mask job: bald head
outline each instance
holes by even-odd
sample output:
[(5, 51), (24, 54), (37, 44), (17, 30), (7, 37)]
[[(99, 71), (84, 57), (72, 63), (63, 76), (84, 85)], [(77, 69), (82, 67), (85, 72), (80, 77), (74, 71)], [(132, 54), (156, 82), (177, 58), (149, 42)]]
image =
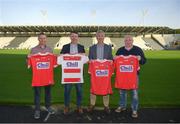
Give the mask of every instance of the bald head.
[(125, 44), (126, 49), (127, 48), (131, 48), (133, 45), (133, 39), (131, 35), (126, 35), (124, 40)]

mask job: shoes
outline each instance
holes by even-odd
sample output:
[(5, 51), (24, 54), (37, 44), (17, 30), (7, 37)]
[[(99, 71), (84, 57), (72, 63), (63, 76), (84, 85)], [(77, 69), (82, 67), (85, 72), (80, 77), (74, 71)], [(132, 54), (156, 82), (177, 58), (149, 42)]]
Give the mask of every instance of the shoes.
[(80, 106), (79, 108), (78, 106), (77, 111), (79, 114), (83, 114), (83, 110)]
[(47, 109), (45, 110), (51, 114), (55, 114), (55, 112), (51, 107), (47, 107), (49, 108), (45, 108)]
[(92, 112), (93, 111), (95, 106), (94, 105), (90, 105), (87, 109), (88, 112)]
[(64, 110), (64, 115), (67, 115), (69, 112), (69, 107), (65, 107)]
[(34, 117), (35, 119), (39, 119), (40, 117), (40, 110), (35, 110)]
[(131, 116), (133, 117), (131, 118), (138, 118), (138, 114), (137, 111), (133, 111)]
[(114, 111), (118, 113), (119, 113), (126, 110), (126, 108), (119, 107)]
[(109, 107), (104, 107), (104, 110), (106, 114), (110, 114), (110, 110)]

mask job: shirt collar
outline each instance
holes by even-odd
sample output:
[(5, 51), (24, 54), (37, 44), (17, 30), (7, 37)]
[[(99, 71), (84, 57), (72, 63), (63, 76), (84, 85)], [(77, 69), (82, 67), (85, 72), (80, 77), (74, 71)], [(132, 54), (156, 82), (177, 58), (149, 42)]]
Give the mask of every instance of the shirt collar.
[(101, 46), (99, 47), (104, 46), (104, 43), (102, 44), (97, 43), (97, 46)]
[(44, 49), (48, 46), (44, 45), (42, 47), (42, 45), (37, 46), (42, 49)]
[(133, 47), (133, 46), (129, 48), (125, 47), (124, 48), (128, 51), (130, 51)]
[(70, 43), (71, 46), (77, 46), (77, 44)]

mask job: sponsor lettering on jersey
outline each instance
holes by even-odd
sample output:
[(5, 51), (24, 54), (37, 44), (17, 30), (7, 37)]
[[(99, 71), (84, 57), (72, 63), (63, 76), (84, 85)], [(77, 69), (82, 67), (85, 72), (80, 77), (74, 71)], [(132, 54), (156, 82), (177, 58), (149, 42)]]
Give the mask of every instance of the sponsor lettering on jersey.
[(78, 62), (67, 62), (66, 65), (68, 67), (78, 67)]
[(80, 56), (63, 56), (63, 60), (67, 61), (71, 60), (72, 61), (80, 61), (82, 57)]
[(133, 65), (120, 65), (120, 72), (133, 72)]
[(36, 66), (38, 70), (39, 69), (49, 69), (50, 67), (50, 62), (37, 62)]
[(108, 76), (108, 70), (96, 70), (96, 76)]

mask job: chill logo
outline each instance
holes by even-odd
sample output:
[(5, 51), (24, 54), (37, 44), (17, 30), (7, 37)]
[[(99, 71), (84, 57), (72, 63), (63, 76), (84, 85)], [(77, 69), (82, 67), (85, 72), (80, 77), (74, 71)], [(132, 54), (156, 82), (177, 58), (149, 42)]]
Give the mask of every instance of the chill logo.
[(49, 69), (50, 65), (50, 63), (48, 62), (38, 62), (37, 65), (37, 69)]
[(78, 67), (78, 62), (67, 62), (66, 65), (68, 67)]
[(131, 65), (120, 65), (120, 72), (133, 72), (133, 66)]
[(109, 71), (107, 70), (96, 70), (96, 76), (108, 76)]

